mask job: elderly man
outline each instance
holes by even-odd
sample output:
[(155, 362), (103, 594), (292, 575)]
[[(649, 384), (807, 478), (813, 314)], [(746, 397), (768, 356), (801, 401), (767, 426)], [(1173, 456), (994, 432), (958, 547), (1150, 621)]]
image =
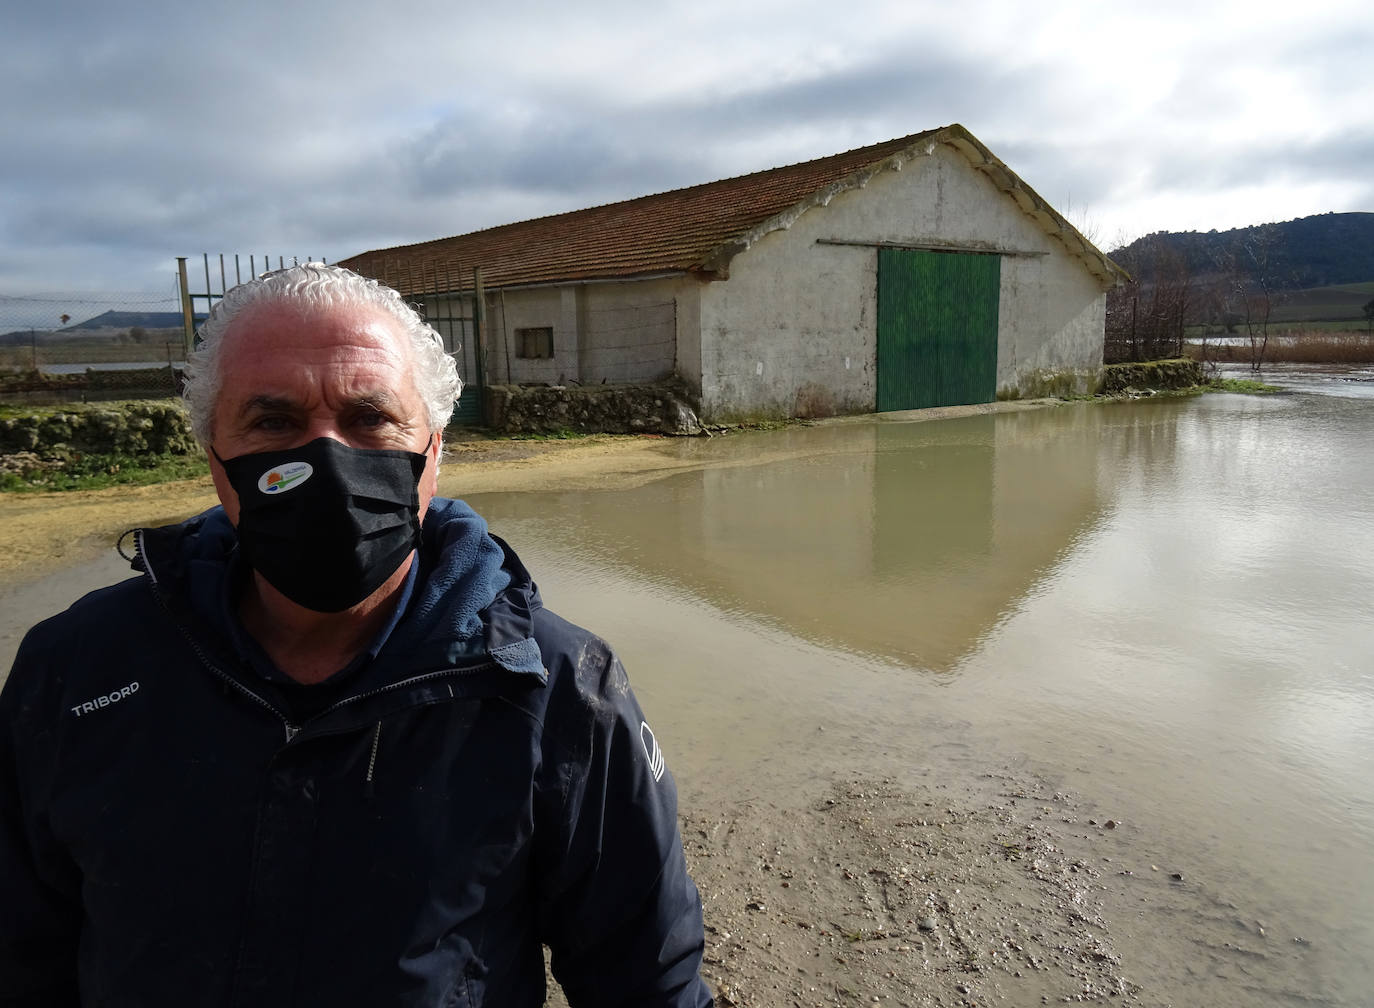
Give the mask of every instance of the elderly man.
[(551, 947), (553, 972), (574, 1006), (705, 1006), (712, 1000), (699, 975), (703, 938), (700, 904), (677, 835), (674, 787), (618, 661), (602, 641), (548, 612), (522, 563), (464, 503), (435, 497), (442, 434), (461, 384), (437, 336), (394, 292), (342, 269), (310, 263), (232, 289), (212, 312), (189, 370), (188, 405), (222, 505), (177, 526), (138, 531), (134, 564), (143, 576), (94, 593), (28, 633), (0, 701), (0, 1005), (537, 1006), (546, 997), (541, 944)]

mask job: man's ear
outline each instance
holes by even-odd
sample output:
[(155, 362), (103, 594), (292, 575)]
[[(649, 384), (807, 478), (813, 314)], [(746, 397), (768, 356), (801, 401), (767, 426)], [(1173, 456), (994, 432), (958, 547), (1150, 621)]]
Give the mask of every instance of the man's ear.
[(240, 510), (238, 495), (231, 485), (228, 476), (213, 449), (206, 448), (206, 456), (215, 490), (221, 504), (233, 525), (237, 527)]
[(428, 457), (418, 490), (422, 503), (437, 493), (437, 483), (442, 453), (442, 431), (431, 432), (424, 454)]

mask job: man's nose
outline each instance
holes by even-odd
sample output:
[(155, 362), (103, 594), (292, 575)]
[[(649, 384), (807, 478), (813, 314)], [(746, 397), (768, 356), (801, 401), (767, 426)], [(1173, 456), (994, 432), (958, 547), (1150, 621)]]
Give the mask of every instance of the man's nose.
[(333, 418), (312, 418), (305, 430), (303, 443), (309, 443), (323, 437), (331, 439), (347, 445), (349, 443), (341, 424)]

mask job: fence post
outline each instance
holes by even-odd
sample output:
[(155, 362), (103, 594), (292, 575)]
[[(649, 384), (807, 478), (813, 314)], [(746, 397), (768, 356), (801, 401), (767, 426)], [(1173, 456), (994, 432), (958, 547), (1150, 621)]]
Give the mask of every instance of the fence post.
[(479, 390), (484, 389), (487, 384), (485, 372), (485, 356), (483, 344), (485, 313), (485, 298), (480, 267), (474, 267), (474, 298), (473, 327), (475, 376)]
[(194, 349), (194, 330), (193, 311), (187, 276), (187, 257), (177, 257), (178, 269), (178, 282), (183, 316), (184, 336), (184, 349), (187, 355)]

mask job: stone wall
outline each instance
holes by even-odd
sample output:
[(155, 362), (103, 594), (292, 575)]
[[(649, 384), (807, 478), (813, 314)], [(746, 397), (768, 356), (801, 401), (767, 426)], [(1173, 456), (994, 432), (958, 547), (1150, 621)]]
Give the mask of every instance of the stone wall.
[(548, 386), (494, 385), (484, 389), (484, 420), (494, 432), (509, 434), (554, 433), (569, 431), (588, 433), (654, 433), (690, 435), (701, 433), (696, 404), (684, 382), (674, 381), (642, 385)]
[(1158, 361), (1107, 365), (1103, 368), (1099, 391), (1104, 394), (1113, 394), (1130, 391), (1180, 389), (1189, 388), (1203, 383), (1202, 365), (1198, 362), (1188, 359), (1172, 359)]
[(72, 395), (74, 399), (84, 392), (110, 392), (131, 395), (145, 394), (170, 396), (181, 392), (183, 374), (182, 369), (168, 366), (118, 370), (89, 368), (82, 374), (51, 374), (39, 371), (0, 372), (0, 393), (47, 392)]
[(189, 418), (178, 400), (164, 402), (142, 401), (45, 408), (30, 407), (0, 415), (0, 454), (31, 453), (44, 457), (63, 456), (74, 452), (129, 457), (191, 454), (198, 450), (190, 429)]
[(133, 393), (162, 393), (168, 395), (179, 395), (183, 386), (183, 372), (181, 368), (166, 366), (157, 368), (114, 370), (88, 369), (86, 373), (87, 388), (96, 391), (115, 391)]

